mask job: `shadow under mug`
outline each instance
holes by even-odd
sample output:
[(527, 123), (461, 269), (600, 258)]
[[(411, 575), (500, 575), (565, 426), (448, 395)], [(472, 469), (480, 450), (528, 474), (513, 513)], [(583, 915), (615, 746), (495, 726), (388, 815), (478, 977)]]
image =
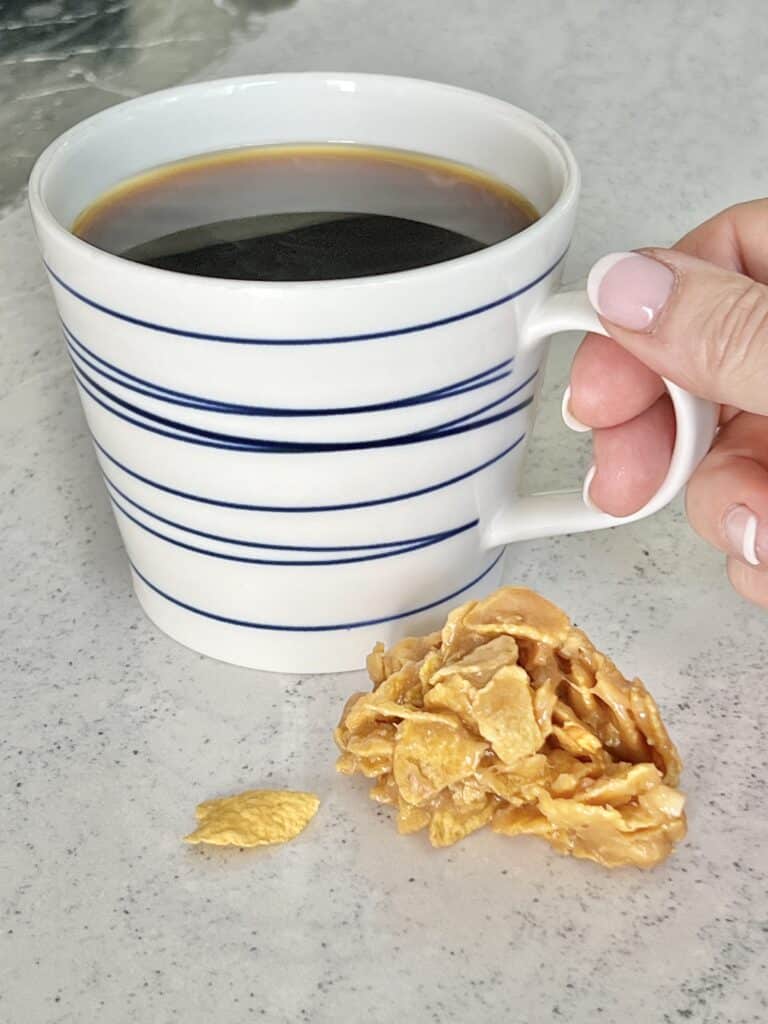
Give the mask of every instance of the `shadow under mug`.
[[(566, 142), (535, 117), (500, 100), (444, 85), (385, 76), (311, 73), (258, 76), (194, 84), (131, 100), (88, 119), (59, 138), (40, 156), (30, 179), (31, 210), (84, 409), (142, 607), (161, 630), (192, 649), (241, 666), (288, 672), (358, 670), (374, 643), (434, 629), (453, 606), (490, 590), (500, 582), (504, 546), (511, 541), (610, 526), (651, 514), (675, 496), (711, 443), (716, 421), (713, 407), (668, 383), (677, 418), (676, 443), (668, 476), (643, 510), (621, 521), (586, 507), (580, 493), (522, 495), (521, 472), (549, 334), (571, 329), (603, 331), (584, 294), (556, 292), (576, 213), (580, 173)], [(477, 167), (517, 188), (541, 210), (541, 218), (521, 233), (479, 252), (440, 264), (378, 277), (318, 282), (263, 283), (190, 277), (133, 263), (100, 251), (73, 236), (69, 228), (80, 211), (113, 185), (148, 168), (208, 151), (262, 144), (341, 141), (424, 152)]]

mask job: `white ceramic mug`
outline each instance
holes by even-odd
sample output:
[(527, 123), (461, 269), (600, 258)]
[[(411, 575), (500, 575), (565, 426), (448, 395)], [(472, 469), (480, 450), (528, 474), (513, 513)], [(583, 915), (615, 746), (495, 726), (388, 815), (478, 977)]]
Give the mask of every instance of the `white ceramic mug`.
[[(581, 493), (521, 495), (521, 470), (549, 334), (569, 329), (602, 330), (584, 294), (556, 292), (576, 213), (580, 174), (570, 149), (551, 128), (506, 102), (444, 85), (384, 76), (315, 73), (260, 76), (196, 84), (146, 96), (99, 113), (63, 135), (40, 156), (29, 183), (31, 209), (100, 464), (130, 561), (136, 593), (149, 618), (181, 644), (223, 660), (260, 669), (302, 672), (358, 669), (374, 642), (434, 629), (451, 607), (498, 585), (505, 544), (530, 538), (605, 527), (649, 515), (675, 496), (711, 443), (716, 423), (713, 407), (668, 383), (678, 422), (670, 473), (643, 510), (622, 521), (586, 507)], [(370, 278), (319, 282), (261, 283), (195, 278), (132, 263), (96, 249), (73, 236), (69, 228), (83, 208), (120, 181), (151, 167), (207, 151), (261, 144), (342, 141), (419, 151), (478, 167), (519, 189), (543, 216), (522, 233), (469, 256), (422, 268)]]

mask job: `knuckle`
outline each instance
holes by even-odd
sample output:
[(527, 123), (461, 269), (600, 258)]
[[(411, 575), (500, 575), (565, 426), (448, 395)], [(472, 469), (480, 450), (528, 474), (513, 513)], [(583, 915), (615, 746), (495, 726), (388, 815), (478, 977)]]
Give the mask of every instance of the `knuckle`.
[(768, 363), (768, 288), (754, 281), (747, 281), (725, 297), (718, 307), (718, 314), (713, 317), (705, 334), (705, 354), (709, 370), (738, 379), (753, 375), (760, 366)]

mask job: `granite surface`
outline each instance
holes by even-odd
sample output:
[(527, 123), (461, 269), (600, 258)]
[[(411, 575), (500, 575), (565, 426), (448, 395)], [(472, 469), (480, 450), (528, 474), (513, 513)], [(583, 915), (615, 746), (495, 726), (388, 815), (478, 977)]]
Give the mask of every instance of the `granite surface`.
[[(508, 553), (506, 578), (537, 586), (567, 608), (628, 673), (640, 673), (656, 694), (686, 759), (691, 836), (669, 863), (650, 874), (606, 870), (555, 856), (539, 841), (479, 834), (445, 852), (432, 851), (422, 837), (398, 838), (386, 812), (367, 800), (365, 783), (335, 777), (330, 731), (346, 694), (361, 685), (361, 676), (278, 678), (225, 666), (188, 652), (156, 632), (140, 613), (73, 387), (23, 201), (23, 180), (44, 142), (81, 117), (126, 96), (180, 80), (276, 69), (364, 69), (444, 79), (511, 99), (549, 120), (570, 139), (585, 173), (584, 202), (567, 275), (576, 280), (603, 251), (671, 239), (725, 204), (768, 192), (766, 21), (762, 3), (469, 0), (299, 0), (293, 3), (202, 0), (0, 2), (0, 194), (5, 204), (0, 217), (0, 546), (4, 584), (0, 593), (0, 1020), (5, 1024), (164, 1024), (168, 1022), (426, 1022), (744, 1024), (768, 1020), (768, 799), (766, 789), (765, 616), (728, 589), (720, 558), (692, 536), (678, 507), (623, 530), (527, 544)], [(257, 784), (311, 788), (323, 797), (321, 812), (306, 833), (288, 847), (248, 852), (195, 849), (180, 844), (197, 801)], [(574, 337), (553, 356), (529, 474), (533, 486), (576, 482), (588, 463), (584, 439), (566, 437), (556, 412)]]

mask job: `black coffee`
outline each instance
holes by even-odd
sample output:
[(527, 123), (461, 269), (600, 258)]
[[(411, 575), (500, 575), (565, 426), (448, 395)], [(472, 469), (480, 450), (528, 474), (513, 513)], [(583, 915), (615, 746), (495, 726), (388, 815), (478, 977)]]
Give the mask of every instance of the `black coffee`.
[(472, 253), (520, 232), (539, 216), (532, 204), (509, 186), (471, 167), (411, 152), (342, 144), (256, 147), (208, 154), (152, 169), (113, 188), (80, 214), (72, 228), (75, 234), (99, 248), (137, 262), (182, 273), (219, 278), (273, 281), (305, 281), (370, 276), (430, 265)]

